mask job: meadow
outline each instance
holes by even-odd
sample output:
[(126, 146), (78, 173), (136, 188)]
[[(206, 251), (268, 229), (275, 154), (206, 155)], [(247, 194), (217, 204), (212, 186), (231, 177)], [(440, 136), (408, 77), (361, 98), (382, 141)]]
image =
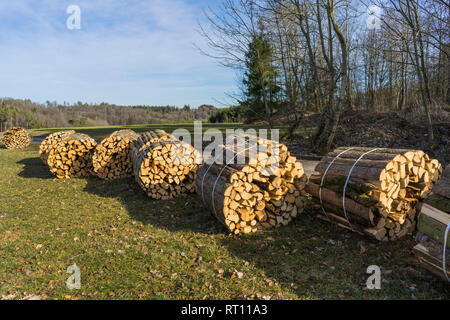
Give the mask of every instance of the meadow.
[[(138, 133), (141, 133), (152, 130), (159, 129), (165, 130), (166, 132), (171, 133), (175, 130), (181, 128), (185, 129), (193, 135), (194, 133), (194, 123), (167, 123), (163, 124), (130, 125), (110, 126), (88, 127), (73, 127), (69, 128), (78, 132), (87, 134), (96, 140), (100, 140), (108, 136), (113, 132), (117, 130), (130, 129)], [(263, 129), (267, 129), (267, 126), (261, 125), (245, 125), (241, 123), (221, 123), (217, 124), (207, 123), (202, 123), (202, 131), (204, 132), (209, 129), (215, 129), (225, 133), (227, 129), (241, 129), (246, 130), (251, 128), (256, 130)], [(42, 129), (36, 129), (30, 130), (33, 137), (39, 138), (43, 138), (51, 133), (63, 130), (67, 130), (67, 128), (46, 128)], [(280, 135), (286, 132), (286, 126), (275, 126), (274, 129), (280, 129)]]
[[(449, 287), (420, 267), (412, 253), (414, 242), (412, 235), (396, 242), (374, 243), (357, 234), (341, 229), (315, 218), (313, 207), (286, 227), (272, 229), (260, 234), (233, 236), (227, 234), (222, 226), (203, 206), (194, 194), (171, 200), (153, 200), (148, 198), (132, 178), (106, 182), (94, 177), (65, 180), (55, 180), (38, 157), (38, 143), (22, 150), (0, 150), (0, 299), (19, 299), (34, 296), (44, 299), (450, 299)], [(381, 266), (382, 282), (380, 291), (366, 289), (367, 269), (371, 264)], [(70, 290), (66, 286), (67, 268), (75, 263), (81, 270), (81, 289)], [(74, 128), (79, 132), (87, 133), (96, 139), (101, 139), (120, 127), (97, 127), (93, 128)], [(126, 126), (138, 132), (159, 128), (169, 131), (181, 126), (191, 131), (193, 127), (178, 124)], [(43, 137), (59, 128), (32, 130), (33, 137)], [(203, 128), (234, 128), (236, 124), (204, 125)]]

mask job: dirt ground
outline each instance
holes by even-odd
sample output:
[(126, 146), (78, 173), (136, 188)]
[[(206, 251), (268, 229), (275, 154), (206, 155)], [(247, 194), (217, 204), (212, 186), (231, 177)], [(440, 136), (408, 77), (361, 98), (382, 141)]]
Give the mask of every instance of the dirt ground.
[[(368, 113), (352, 111), (344, 113), (341, 118), (340, 125), (334, 141), (333, 148), (343, 146), (355, 146), (420, 149), (428, 153), (431, 157), (436, 158), (444, 165), (450, 164), (450, 116), (449, 112), (441, 112), (439, 117), (434, 117), (433, 122), (433, 126), (435, 142), (435, 146), (431, 148), (428, 143), (428, 137), (427, 128), (424, 122), (415, 118), (411, 115), (394, 113)], [(291, 152), (310, 160), (315, 160), (318, 155), (310, 151), (311, 137), (302, 135), (294, 138), (286, 142)], [(318, 115), (312, 115), (303, 119), (301, 127), (310, 128), (313, 124), (318, 122)]]

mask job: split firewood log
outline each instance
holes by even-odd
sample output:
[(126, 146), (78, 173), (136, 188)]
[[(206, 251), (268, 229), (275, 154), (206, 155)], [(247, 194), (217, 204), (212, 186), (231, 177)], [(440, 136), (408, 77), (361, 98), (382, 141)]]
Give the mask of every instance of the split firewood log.
[(103, 179), (110, 180), (129, 177), (133, 174), (131, 155), (131, 151), (134, 145), (134, 141), (140, 136), (132, 130), (120, 130), (114, 132), (108, 137), (102, 140), (101, 143), (96, 146), (93, 156), (93, 169), (97, 176)]
[(21, 127), (11, 127), (10, 129), (3, 134), (2, 139), (4, 146), (8, 149), (20, 149), (25, 148), (29, 146), (32, 140), (32, 138), (29, 132), (25, 129)]
[(307, 187), (307, 191), (320, 201), (321, 196), (323, 210), (319, 210), (320, 217), (357, 232), (368, 235), (372, 238), (385, 241), (398, 239), (415, 230), (417, 213), (416, 206), (419, 200), (427, 196), (434, 184), (442, 174), (442, 165), (435, 159), (430, 159), (428, 155), (419, 150), (353, 147), (341, 147), (323, 157), (315, 169), (318, 174), (310, 176), (310, 182)]
[(174, 139), (174, 137), (170, 135), (166, 132), (164, 130), (156, 129), (156, 130), (143, 133), (140, 138), (139, 144), (139, 148), (134, 151), (140, 152), (144, 149), (149, 147), (152, 144), (156, 142), (167, 141), (175, 140)]
[(180, 195), (195, 192), (194, 182), (197, 170), (202, 161), (201, 153), (192, 147), (191, 145), (181, 141), (161, 130), (156, 130), (145, 133), (135, 140), (134, 147), (131, 154), (134, 175), (138, 183), (148, 196), (157, 199), (168, 199)]
[(54, 148), (51, 149), (48, 155), (47, 163), (50, 169), (50, 172), (60, 179), (75, 177), (82, 177), (89, 176), (92, 172), (93, 168), (92, 161), (92, 157), (97, 143), (86, 134), (74, 133), (63, 137)]
[(61, 131), (53, 133), (48, 136), (44, 139), (40, 145), (39, 151), (39, 155), (45, 165), (47, 162), (48, 155), (51, 149), (55, 147), (60, 140), (64, 137), (71, 134), (73, 134), (76, 132), (73, 130), (69, 130), (67, 131)]
[[(231, 232), (235, 234), (256, 232), (265, 228), (282, 225), (286, 225), (303, 211), (306, 200), (305, 184), (307, 179), (304, 174), (302, 164), (291, 156), (286, 146), (273, 141), (252, 137), (253, 144), (246, 140), (244, 136), (238, 135), (229, 135), (225, 145), (203, 166), (199, 169), (196, 180), (196, 190), (200, 199), (216, 218)], [(256, 149), (254, 153), (250, 149)]]

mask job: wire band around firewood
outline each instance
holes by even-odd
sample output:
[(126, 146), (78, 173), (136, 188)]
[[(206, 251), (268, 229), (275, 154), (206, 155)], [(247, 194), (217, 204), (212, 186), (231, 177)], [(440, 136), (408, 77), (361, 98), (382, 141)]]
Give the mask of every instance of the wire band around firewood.
[[(216, 160), (223, 156), (223, 153), (222, 153), (225, 148), (225, 145), (222, 145), (221, 151), (214, 159), (203, 175), (201, 184), (202, 200), (203, 204), (206, 205), (205, 199), (204, 196), (204, 180), (207, 174), (213, 165), (215, 164)], [(227, 136), (225, 143), (227, 143), (228, 139), (228, 137)], [(235, 138), (235, 136), (232, 137)], [(233, 159), (234, 161), (234, 158)]]
[(385, 148), (375, 148), (371, 150), (362, 154), (355, 162), (349, 171), (343, 190), (342, 202), (344, 214), (347, 221), (351, 226), (346, 210), (345, 201), (345, 199), (346, 190), (348, 183), (348, 182), (350, 179), (351, 174), (353, 170), (356, 165), (364, 156), (377, 150), (383, 149)]
[(203, 175), (202, 180), (201, 186), (202, 198), (203, 203), (206, 205), (205, 199), (204, 196), (204, 180), (207, 174), (212, 166), (219, 157), (223, 155), (222, 154), (218, 154), (216, 158), (214, 158), (214, 159)]
[(446, 251), (448, 235), (450, 228), (450, 222), (449, 222), (446, 228), (445, 233), (443, 247), (443, 260), (442, 258), (443, 264), (443, 271), (445, 276), (449, 283), (450, 281), (450, 279), (447, 273), (446, 262)]
[(329, 219), (328, 213), (326, 211), (323, 206), (322, 197), (322, 191), (323, 183), (327, 174), (328, 171), (335, 161), (343, 154), (353, 149), (355, 147), (351, 147), (343, 151), (336, 156), (335, 157), (330, 163), (324, 173), (322, 177), (321, 182), (319, 188), (319, 197), (322, 210), (324, 212), (328, 219)]
[(254, 148), (258, 146), (258, 144), (255, 144), (254, 146), (246, 148), (238, 153), (222, 168), (217, 177), (214, 184), (212, 191), (212, 203), (215, 216), (217, 217), (217, 213), (216, 211), (214, 197), (215, 193), (214, 193), (216, 185), (218, 181), (226, 167), (230, 164), (235, 160), (237, 156), (244, 152)]
[[(222, 169), (219, 173), (216, 179), (213, 187), (211, 197), (212, 195), (212, 203), (215, 217), (216, 216), (217, 217), (214, 200), (214, 193), (216, 185), (221, 175), (227, 166), (232, 162), (233, 162), (238, 155), (248, 150), (258, 146), (257, 142), (254, 146), (250, 147), (247, 148), (236, 154)], [(215, 162), (219, 157), (223, 155), (223, 150), (225, 146), (221, 146), (223, 147), (220, 153), (217, 155), (203, 175), (202, 180), (201, 186), (202, 196), (202, 200), (205, 205), (206, 205), (205, 199), (204, 196), (204, 180), (207, 174), (211, 168), (215, 163)], [(234, 140), (235, 138), (236, 140), (236, 136), (232, 136)], [(228, 142), (228, 137), (227, 140)]]

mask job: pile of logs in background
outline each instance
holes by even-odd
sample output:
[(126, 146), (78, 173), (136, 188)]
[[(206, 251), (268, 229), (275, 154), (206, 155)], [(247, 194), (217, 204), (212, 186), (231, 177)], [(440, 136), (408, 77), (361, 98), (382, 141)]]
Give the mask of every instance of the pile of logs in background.
[(20, 149), (28, 147), (30, 145), (32, 138), (29, 132), (25, 129), (21, 127), (11, 127), (10, 129), (3, 134), (2, 139), (4, 146), (8, 149)]
[(91, 175), (93, 170), (92, 158), (97, 144), (96, 141), (85, 134), (77, 133), (72, 133), (61, 138), (48, 154), (47, 163), (50, 169), (50, 172), (60, 179), (75, 177), (83, 177)]
[(108, 137), (104, 139), (97, 145), (92, 159), (93, 161), (93, 169), (96, 175), (100, 178), (108, 180), (130, 177), (133, 173), (133, 168), (131, 158), (131, 151), (134, 146), (134, 143), (139, 136), (138, 134), (131, 130), (120, 130), (113, 133)]
[(148, 196), (157, 199), (168, 199), (178, 195), (190, 193), (195, 190), (194, 183), (197, 170), (202, 161), (201, 153), (194, 149), (191, 145), (181, 141), (161, 130), (156, 130), (145, 133), (135, 140), (133, 152), (131, 152), (134, 175), (138, 183)]
[(42, 160), (46, 165), (47, 163), (48, 155), (51, 149), (55, 147), (60, 140), (64, 137), (71, 134), (73, 134), (76, 132), (73, 130), (68, 130), (66, 131), (61, 131), (53, 133), (48, 136), (41, 142), (39, 150), (39, 155)]
[[(416, 223), (416, 206), (419, 200), (428, 195), (432, 187), (433, 183), (437, 181), (442, 173), (442, 167), (436, 159), (431, 159), (423, 151), (381, 148), (371, 152), (374, 148), (353, 147), (355, 148), (341, 147), (323, 157), (315, 169), (318, 174), (312, 176), (306, 190), (316, 198), (320, 199), (320, 185), (323, 179), (322, 192), (321, 192), (323, 212), (320, 208), (318, 216), (341, 226), (382, 241), (394, 240), (414, 231)], [(347, 186), (344, 200), (343, 195), (344, 187), (352, 167), (353, 167)], [(323, 176), (328, 167), (327, 173), (324, 180)], [(354, 163), (362, 156), (360, 162)]]
[(272, 226), (286, 225), (294, 218), (302, 212), (306, 201), (306, 195), (305, 190), (306, 180), (301, 163), (291, 156), (286, 146), (270, 140), (253, 137), (253, 141), (247, 141), (245, 136), (227, 136), (227, 142), (221, 149), (222, 154), (213, 155), (209, 162), (199, 169), (196, 180), (196, 190), (200, 199), (216, 218), (225, 225), (227, 229), (235, 234), (244, 233), (251, 233)]

